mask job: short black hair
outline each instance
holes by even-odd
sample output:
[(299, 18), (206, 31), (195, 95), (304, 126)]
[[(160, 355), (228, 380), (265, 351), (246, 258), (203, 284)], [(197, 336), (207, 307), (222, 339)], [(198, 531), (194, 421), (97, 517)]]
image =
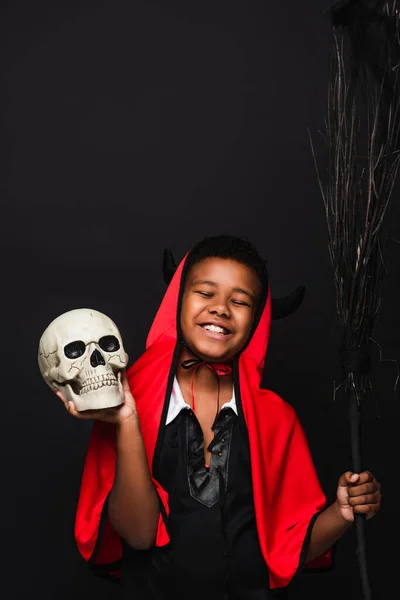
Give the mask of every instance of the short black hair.
[(188, 257), (185, 271), (187, 275), (194, 265), (207, 258), (216, 257), (234, 260), (252, 268), (257, 275), (264, 290), (268, 285), (268, 275), (265, 262), (261, 257), (253, 244), (243, 238), (229, 235), (218, 235), (204, 238), (193, 247)]

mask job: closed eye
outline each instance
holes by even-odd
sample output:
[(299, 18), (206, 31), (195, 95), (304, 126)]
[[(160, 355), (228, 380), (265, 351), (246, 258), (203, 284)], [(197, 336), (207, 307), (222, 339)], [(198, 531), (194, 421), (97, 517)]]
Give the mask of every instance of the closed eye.
[(197, 293), (203, 296), (203, 297), (210, 298), (214, 295), (213, 294), (209, 292), (197, 291), (195, 292)]
[(251, 307), (250, 306), (248, 303), (236, 300), (232, 300), (232, 303), (236, 305), (243, 306)]

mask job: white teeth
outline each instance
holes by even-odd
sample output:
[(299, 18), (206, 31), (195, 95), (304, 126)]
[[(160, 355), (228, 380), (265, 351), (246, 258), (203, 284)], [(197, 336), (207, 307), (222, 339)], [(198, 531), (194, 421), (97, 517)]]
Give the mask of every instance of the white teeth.
[(204, 325), (203, 328), (210, 331), (218, 333), (225, 334), (225, 330), (221, 327), (219, 327), (215, 325)]
[(82, 395), (88, 392), (96, 390), (104, 386), (117, 386), (118, 384), (116, 377), (111, 373), (102, 375), (89, 378), (85, 381), (79, 393), (81, 395)]

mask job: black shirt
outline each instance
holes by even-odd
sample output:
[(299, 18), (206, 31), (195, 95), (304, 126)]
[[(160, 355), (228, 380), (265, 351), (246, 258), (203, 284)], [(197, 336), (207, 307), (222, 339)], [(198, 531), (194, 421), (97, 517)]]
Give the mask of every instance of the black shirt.
[(221, 410), (214, 423), (214, 438), (208, 449), (212, 453), (211, 466), (207, 468), (204, 462), (204, 440), (200, 425), (192, 410), (183, 409), (175, 419), (165, 427), (158, 472), (162, 474), (159, 481), (169, 495), (169, 508), (168, 531), (171, 541), (167, 546), (146, 551), (133, 550), (124, 544), (122, 578), (125, 589), (125, 598), (131, 600), (166, 600), (170, 598), (177, 600), (267, 600), (277, 596), (269, 591), (268, 570), (260, 550), (255, 520), (249, 448), (245, 423), (228, 407)]

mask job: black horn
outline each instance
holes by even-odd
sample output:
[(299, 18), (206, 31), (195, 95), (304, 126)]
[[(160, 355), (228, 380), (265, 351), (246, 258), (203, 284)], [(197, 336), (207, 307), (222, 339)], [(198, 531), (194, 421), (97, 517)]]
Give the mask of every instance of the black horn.
[(288, 316), (295, 312), (300, 306), (304, 298), (305, 292), (305, 286), (299, 286), (294, 292), (287, 296), (280, 298), (272, 298), (272, 319), (275, 320), (283, 318)]
[(163, 278), (167, 286), (171, 281), (176, 270), (176, 264), (172, 254), (171, 250), (167, 249), (164, 249), (163, 260)]

